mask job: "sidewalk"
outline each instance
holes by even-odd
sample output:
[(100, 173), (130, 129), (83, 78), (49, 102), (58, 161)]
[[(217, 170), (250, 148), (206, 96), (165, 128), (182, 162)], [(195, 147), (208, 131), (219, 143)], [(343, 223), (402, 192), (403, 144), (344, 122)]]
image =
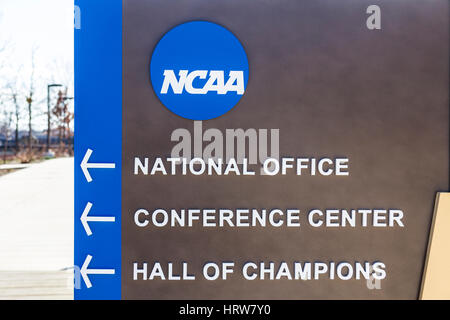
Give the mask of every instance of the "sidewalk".
[(74, 271), (60, 271), (73, 265), (73, 158), (61, 158), (42, 162), (9, 174), (0, 177), (0, 299), (73, 299), (73, 289), (70, 282)]

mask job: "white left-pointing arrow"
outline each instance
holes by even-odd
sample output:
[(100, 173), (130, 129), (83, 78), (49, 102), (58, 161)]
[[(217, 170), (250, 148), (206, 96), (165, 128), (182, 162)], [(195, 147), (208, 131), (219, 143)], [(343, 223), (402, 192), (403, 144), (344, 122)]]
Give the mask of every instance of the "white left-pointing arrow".
[(80, 218), (82, 224), (88, 236), (92, 235), (92, 232), (90, 228), (88, 223), (89, 221), (94, 222), (115, 222), (115, 217), (110, 216), (106, 217), (94, 216), (88, 216), (89, 213), (92, 207), (92, 203), (88, 202)]
[(92, 259), (92, 255), (87, 255), (87, 256), (80, 270), (80, 273), (85, 283), (87, 288), (91, 288), (92, 284), (89, 279), (88, 274), (96, 274), (111, 275), (115, 274), (115, 269), (88, 269), (89, 264)]
[(90, 174), (88, 169), (92, 168), (113, 169), (115, 168), (115, 163), (88, 163), (90, 157), (93, 151), (94, 150), (88, 149), (80, 165), (81, 168), (86, 178), (87, 182), (91, 182), (92, 178)]

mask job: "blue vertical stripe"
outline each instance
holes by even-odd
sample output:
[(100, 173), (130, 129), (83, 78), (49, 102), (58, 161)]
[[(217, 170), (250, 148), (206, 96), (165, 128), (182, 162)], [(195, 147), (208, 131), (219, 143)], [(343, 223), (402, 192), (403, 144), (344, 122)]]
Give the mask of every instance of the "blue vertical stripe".
[[(88, 275), (92, 284), (92, 288), (87, 288), (85, 282), (81, 279), (81, 288), (73, 290), (75, 299), (121, 299), (121, 178), (122, 122), (122, 0), (75, 0), (75, 4), (80, 8), (81, 18), (81, 29), (75, 29), (75, 240), (74, 256), (75, 266), (81, 268), (87, 256), (93, 256), (88, 269), (115, 269), (115, 275), (92, 274)], [(116, 222), (90, 222), (91, 236), (88, 236), (79, 219), (88, 201), (93, 203), (89, 215), (96, 216), (115, 216)], [(89, 169), (93, 181), (88, 183), (80, 165), (88, 148), (94, 150), (88, 162), (99, 163), (115, 163), (115, 169)]]

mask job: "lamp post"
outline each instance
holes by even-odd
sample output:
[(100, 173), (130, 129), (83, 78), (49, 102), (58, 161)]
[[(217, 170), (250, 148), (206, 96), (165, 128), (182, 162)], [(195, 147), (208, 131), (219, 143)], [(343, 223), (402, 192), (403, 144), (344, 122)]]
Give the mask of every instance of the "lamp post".
[(51, 120), (50, 101), (50, 89), (54, 87), (61, 87), (64, 85), (58, 84), (50, 84), (48, 85), (47, 98), (47, 102), (48, 106), (47, 111), (48, 118), (47, 134), (47, 138), (46, 145), (47, 143), (46, 149), (47, 153), (50, 149), (50, 140), (51, 124)]

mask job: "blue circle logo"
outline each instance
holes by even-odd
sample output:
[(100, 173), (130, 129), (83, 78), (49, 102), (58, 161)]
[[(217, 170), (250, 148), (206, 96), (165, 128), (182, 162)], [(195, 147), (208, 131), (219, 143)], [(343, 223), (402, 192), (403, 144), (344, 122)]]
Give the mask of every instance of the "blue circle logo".
[(203, 21), (192, 21), (176, 26), (165, 34), (155, 47), (150, 64), (150, 73), (152, 85), (155, 92), (162, 104), (174, 113), (185, 118), (195, 120), (207, 120), (221, 116), (233, 108), (245, 93), (248, 79), (248, 60), (243, 47), (237, 38), (225, 28), (214, 23)]

